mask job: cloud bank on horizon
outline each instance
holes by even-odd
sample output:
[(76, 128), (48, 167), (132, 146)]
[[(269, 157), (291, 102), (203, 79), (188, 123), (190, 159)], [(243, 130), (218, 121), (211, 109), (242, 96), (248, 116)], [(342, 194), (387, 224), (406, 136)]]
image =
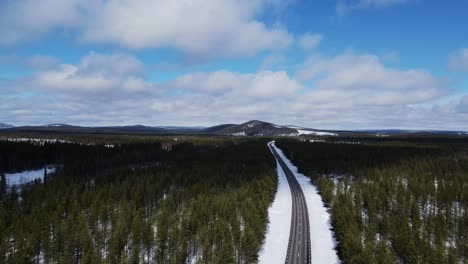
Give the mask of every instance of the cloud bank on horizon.
[(69, 123), (83, 125), (145, 124), (150, 125), (209, 125), (259, 119), (278, 123), (333, 129), (396, 128), (421, 129), (468, 129), (468, 38), (463, 28), (468, 22), (460, 3), (455, 4), (406, 0), (341, 0), (312, 3), (296, 0), (213, 0), (172, 1), (164, 0), (40, 0), (18, 0), (0, 2), (0, 121), (17, 125), (55, 123)]

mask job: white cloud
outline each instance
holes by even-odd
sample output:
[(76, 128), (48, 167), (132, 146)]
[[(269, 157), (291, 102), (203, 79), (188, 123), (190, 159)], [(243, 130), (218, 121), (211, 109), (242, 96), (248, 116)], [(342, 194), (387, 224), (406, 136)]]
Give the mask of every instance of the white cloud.
[(305, 50), (312, 50), (318, 47), (322, 39), (322, 36), (318, 34), (313, 35), (311, 34), (305, 34), (301, 36), (300, 36), (298, 40), (298, 42), (299, 46), (303, 48)]
[(287, 59), (285, 55), (277, 53), (275, 53), (269, 55), (263, 59), (260, 65), (260, 70), (270, 70), (277, 67), (278, 66), (287, 61)]
[(280, 28), (269, 28), (254, 18), (265, 3), (261, 1), (208, 0), (184, 1), (161, 0), (157, 1), (145, 0), (143, 1), (110, 1), (103, 4), (100, 14), (94, 18), (90, 26), (85, 29), (82, 39), (93, 42), (108, 42), (119, 43), (130, 48), (137, 49), (151, 47), (174, 47), (190, 54), (206, 56), (221, 54), (227, 56), (249, 56), (263, 50), (273, 50), (285, 48), (291, 43), (291, 37), (287, 31)]
[(466, 97), (447, 102), (445, 94), (449, 92), (444, 83), (424, 70), (413, 69), (403, 70), (386, 67), (377, 55), (348, 52), (332, 58), (312, 58), (303, 65), (302, 74), (306, 82), (302, 83), (283, 71), (261, 71), (254, 73), (242, 73), (227, 71), (188, 73), (170, 81), (156, 84), (145, 80), (144, 70), (134, 57), (120, 54), (108, 55), (91, 53), (82, 58), (80, 63), (62, 65), (58, 68), (36, 72), (29, 78), (14, 82), (1, 83), (0, 120), (16, 124), (68, 123), (83, 125), (147, 124), (152, 125), (209, 125), (221, 123), (241, 122), (251, 119), (258, 119), (283, 124), (293, 124), (321, 128), (358, 129), (368, 128), (453, 129), (468, 129), (466, 121), (468, 117)]
[(271, 96), (286, 96), (298, 91), (302, 88), (302, 85), (295, 81), (290, 79), (286, 72), (282, 71), (278, 72), (274, 72), (264, 71), (266, 72), (261, 72), (255, 75), (251, 81), (249, 87), (247, 91), (247, 95), (254, 96), (268, 97)]
[(256, 18), (265, 10), (279, 5), (281, 1), (261, 0), (203, 0), (183, 1), (161, 0), (110, 0), (106, 1), (52, 0), (39, 1), (27, 0), (16, 0), (3, 6), (0, 21), (2, 33), (0, 37), (0, 44), (12, 44), (25, 41), (32, 37), (40, 37), (55, 29), (64, 29), (79, 35), (79, 39), (85, 42), (98, 43), (111, 43), (127, 47), (131, 49), (156, 48), (174, 48), (196, 57), (204, 57), (223, 56), (227, 57), (242, 56), (250, 56), (265, 50), (282, 50), (291, 44), (292, 38), (288, 31), (280, 27), (269, 27)]
[(403, 70), (385, 67), (378, 56), (366, 54), (360, 55), (352, 52), (348, 52), (330, 59), (316, 58), (309, 59), (298, 73), (300, 80), (313, 80), (316, 88), (310, 95), (316, 100), (325, 99), (324, 101), (331, 101), (332, 98), (346, 100), (350, 101), (357, 104), (369, 104), (373, 105), (386, 104), (413, 104), (426, 102), (440, 97), (449, 92), (442, 81), (432, 76), (426, 71), (417, 69)]
[(168, 85), (176, 89), (187, 89), (204, 91), (211, 92), (224, 91), (228, 90), (232, 90), (238, 87), (243, 87), (248, 81), (248, 76), (223, 70), (211, 73), (192, 73), (181, 76), (177, 78)]
[(466, 48), (457, 51), (450, 55), (448, 66), (450, 70), (457, 71), (468, 72), (468, 48)]
[(336, 7), (336, 11), (339, 16), (343, 16), (350, 12), (354, 10), (365, 9), (380, 9), (402, 4), (409, 2), (411, 0), (340, 0), (337, 5)]
[[(144, 80), (143, 75), (143, 64), (135, 58), (129, 55), (121, 54), (116, 54), (108, 55), (91, 52), (83, 57), (78, 65), (68, 64), (61, 64), (53, 68), (43, 68), (31, 77), (21, 81), (19, 85), (25, 89), (31, 89), (28, 87), (36, 87), (43, 90), (67, 93), (71, 93), (76, 95), (85, 94), (100, 94), (118, 91), (132, 92), (139, 91), (148, 91), (152, 85)], [(42, 63), (43, 59), (41, 57), (38, 61)], [(36, 61), (35, 56), (31, 61)]]
[(301, 89), (302, 85), (288, 76), (286, 72), (282, 71), (273, 72), (271, 71), (262, 71), (255, 74), (244, 74), (226, 71), (219, 71), (210, 73), (194, 73), (181, 76), (168, 84), (171, 88), (196, 91), (202, 91), (212, 93), (218, 93), (220, 92), (227, 93), (232, 96), (272, 97), (279, 96), (288, 96)]
[(82, 58), (79, 69), (79, 74), (101, 74), (110, 76), (131, 75), (137, 75), (142, 73), (144, 66), (139, 60), (134, 57), (130, 55), (122, 54), (98, 54), (94, 52), (91, 52)]
[(467, 96), (463, 96), (460, 100), (460, 101), (457, 106), (456, 108), (459, 112), (468, 114), (468, 94)]
[(381, 58), (383, 62), (392, 63), (392, 64), (396, 64), (400, 62), (400, 58), (398, 53), (394, 51), (389, 51), (391, 52), (388, 52), (381, 54), (380, 58)]
[(360, 0), (355, 4), (358, 6), (364, 8), (383, 8), (404, 3), (409, 1), (407, 0)]
[(113, 88), (116, 83), (113, 78), (109, 78), (101, 74), (79, 75), (78, 76), (79, 68), (72, 65), (63, 64), (59, 70), (42, 72), (34, 79), (33, 83), (37, 83), (39, 85), (48, 89), (59, 90), (64, 90), (82, 92), (82, 91), (97, 92), (101, 92), (106, 91)]
[(74, 27), (78, 26), (81, 22), (82, 17), (80, 11), (81, 2), (83, 3), (87, 1), (73, 0), (43, 0), (39, 1), (33, 0), (17, 0), (13, 1), (3, 1), (0, 10), (0, 30), (2, 33), (0, 36), (0, 45), (11, 45), (19, 42), (23, 42), (35, 38), (40, 37), (52, 30), (62, 28)]

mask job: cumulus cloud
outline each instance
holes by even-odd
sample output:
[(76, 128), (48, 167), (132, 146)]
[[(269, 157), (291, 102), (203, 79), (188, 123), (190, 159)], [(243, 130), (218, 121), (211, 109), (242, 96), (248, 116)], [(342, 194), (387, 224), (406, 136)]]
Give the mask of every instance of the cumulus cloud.
[(463, 96), (460, 100), (460, 101), (457, 106), (456, 108), (457, 110), (458, 111), (462, 113), (468, 114), (468, 96)]
[(4, 83), (0, 83), (0, 89), (4, 93), (0, 97), (0, 119), (17, 124), (40, 124), (61, 122), (65, 123), (98, 125), (146, 123), (152, 118), (152, 112), (149, 105), (153, 99), (159, 96), (157, 84), (148, 81), (145, 77), (145, 70), (142, 63), (134, 57), (126, 54), (102, 54), (91, 52), (86, 55), (76, 64), (60, 64), (56, 67), (39, 69), (27, 77)]
[(2, 33), (0, 36), (0, 45), (10, 45), (21, 42), (40, 37), (54, 29), (65, 28), (69, 27), (73, 28), (81, 24), (82, 15), (80, 12), (80, 6), (88, 1), (72, 0), (45, 0), (41, 1), (29, 0), (21, 0), (17, 1), (3, 1), (0, 10), (0, 29)]
[(226, 71), (216, 71), (218, 72), (206, 73), (195, 73), (182, 76), (169, 83), (168, 85), (173, 88), (180, 89), (189, 89), (194, 91), (219, 92), (223, 92), (228, 93), (233, 96), (272, 97), (279, 96), (288, 96), (301, 89), (302, 85), (288, 76), (286, 72), (282, 71), (273, 72), (271, 71), (262, 71), (255, 74), (244, 74)]
[(116, 44), (132, 49), (155, 48), (174, 48), (194, 56), (250, 56), (264, 50), (277, 50), (286, 48), (292, 41), (292, 36), (284, 29), (280, 27), (269, 27), (257, 19), (262, 12), (272, 6), (279, 6), (279, 1), (265, 0), (256, 0), (252, 1), (242, 0), (196, 0), (192, 1), (146, 0), (135, 1), (129, 0), (92, 1), (66, 0), (49, 0), (43, 1), (21, 0), (7, 2), (0, 12), (0, 28), (2, 32), (0, 39), (0, 44), (12, 44), (25, 41), (32, 37), (39, 37), (56, 29), (63, 29), (78, 33), (78, 38), (83, 42)]
[[(103, 5), (101, 14), (96, 17), (92, 27), (88, 27), (84, 32), (83, 39), (93, 42), (117, 42), (131, 48), (160, 47), (175, 47), (188, 53), (207, 55), (218, 53), (230, 56), (252, 55), (262, 50), (269, 49), (285, 48), (291, 41), (291, 36), (284, 30), (280, 28), (269, 28), (254, 18), (261, 6), (263, 1), (210, 0), (206, 1), (153, 1), (147, 0), (145, 1), (110, 1)], [(125, 21), (117, 22), (122, 17), (126, 17)]]
[(449, 60), (448, 66), (450, 70), (457, 71), (468, 72), (468, 48), (466, 48), (457, 51), (451, 54)]
[(316, 88), (310, 93), (310, 97), (319, 102), (323, 102), (334, 101), (331, 99), (344, 100), (358, 104), (413, 104), (426, 102), (441, 97), (449, 92), (444, 82), (434, 77), (427, 72), (419, 69), (402, 70), (386, 67), (377, 56), (368, 54), (356, 54), (352, 52), (347, 52), (343, 54), (329, 59), (317, 57), (309, 59), (298, 73), (299, 79), (304, 81), (313, 80)]
[[(17, 85), (22, 90), (28, 90), (32, 87), (51, 92), (61, 92), (67, 94), (81, 95), (90, 94), (99, 94), (123, 91), (127, 92), (144, 91), (149, 91), (153, 84), (149, 83), (144, 80), (144, 73), (143, 64), (138, 60), (132, 56), (124, 54), (99, 54), (92, 52), (83, 57), (78, 65), (68, 64), (59, 64), (52, 68), (44, 67), (32, 76), (21, 80)], [(32, 57), (31, 61), (42, 65), (51, 59), (50, 58)]]
[(241, 122), (251, 119), (258, 119), (283, 124), (295, 124), (319, 128), (354, 129), (376, 128), (445, 129), (468, 129), (466, 122), (468, 115), (466, 97), (446, 103), (439, 103), (449, 91), (445, 83), (423, 70), (414, 69), (402, 70), (386, 67), (377, 55), (347, 52), (332, 58), (311, 58), (301, 66), (301, 79), (290, 76), (287, 72), (262, 70), (255, 73), (242, 73), (223, 70), (208, 72), (187, 73), (166, 82), (153, 83), (145, 79), (145, 70), (136, 58), (123, 54), (105, 54), (91, 53), (84, 56), (78, 64), (63, 64), (58, 68), (36, 72), (30, 77), (14, 82), (0, 83), (3, 94), (0, 98), (0, 121), (19, 124), (67, 123), (89, 125), (143, 124), (154, 125), (211, 125), (221, 123)]
[(313, 35), (311, 34), (305, 34), (301, 36), (300, 36), (298, 40), (298, 42), (299, 46), (305, 50), (312, 50), (318, 47), (322, 39), (322, 36), (318, 34)]

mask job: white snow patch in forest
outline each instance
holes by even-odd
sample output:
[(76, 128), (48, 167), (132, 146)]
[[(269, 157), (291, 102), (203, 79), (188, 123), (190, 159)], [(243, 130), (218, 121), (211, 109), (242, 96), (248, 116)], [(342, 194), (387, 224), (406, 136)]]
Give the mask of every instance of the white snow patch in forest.
[(309, 135), (326, 136), (335, 136), (338, 134), (334, 133), (321, 131), (314, 131), (301, 129), (297, 129), (299, 135)]
[[(44, 180), (44, 168), (36, 170), (26, 171), (10, 174), (5, 174), (6, 181), (8, 189), (14, 186), (26, 184), (33, 181), (37, 179)], [(47, 167), (47, 173), (54, 173), (56, 168), (52, 167)]]
[(295, 175), (301, 187), (306, 199), (309, 217), (310, 229), (311, 253), (311, 257), (312, 263), (340, 263), (337, 253), (335, 249), (337, 244), (333, 233), (329, 214), (321, 197), (318, 192), (317, 187), (310, 183), (310, 179), (302, 174), (298, 173), (298, 169), (286, 157), (282, 151), (273, 144), (272, 144), (286, 164)]
[(232, 133), (231, 136), (246, 136), (245, 132), (239, 132), (237, 133)]
[[(92, 146), (99, 145), (99, 143), (83, 143), (60, 139), (42, 138), (21, 138), (13, 137), (15, 138), (0, 137), (0, 141), (19, 142), (29, 143), (42, 146), (46, 143), (61, 143), (74, 144), (78, 144), (84, 146)], [(107, 148), (113, 148), (116, 146), (113, 144), (105, 144), (103, 145)]]
[(269, 224), (266, 235), (265, 242), (259, 254), (259, 263), (263, 264), (278, 263), (284, 263), (286, 257), (289, 238), (292, 213), (292, 201), (290, 188), (285, 175), (277, 162), (278, 188), (274, 201), (268, 211), (270, 224)]
[(43, 145), (45, 143), (73, 143), (73, 142), (66, 140), (58, 139), (40, 138), (9, 138), (1, 137), (0, 140), (4, 141), (17, 142), (24, 142), (35, 143)]
[(327, 142), (325, 140), (321, 139), (312, 139), (308, 141), (311, 143), (318, 143)]

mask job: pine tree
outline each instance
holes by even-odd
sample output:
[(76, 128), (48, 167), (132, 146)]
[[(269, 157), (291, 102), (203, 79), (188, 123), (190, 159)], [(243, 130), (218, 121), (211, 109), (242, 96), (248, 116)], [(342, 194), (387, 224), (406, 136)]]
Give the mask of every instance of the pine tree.
[(48, 181), (48, 175), (47, 168), (44, 168), (44, 172), (43, 181), (44, 183)]
[(6, 193), (7, 183), (6, 179), (5, 174), (4, 172), (0, 172), (0, 201), (4, 199), (3, 198)]

